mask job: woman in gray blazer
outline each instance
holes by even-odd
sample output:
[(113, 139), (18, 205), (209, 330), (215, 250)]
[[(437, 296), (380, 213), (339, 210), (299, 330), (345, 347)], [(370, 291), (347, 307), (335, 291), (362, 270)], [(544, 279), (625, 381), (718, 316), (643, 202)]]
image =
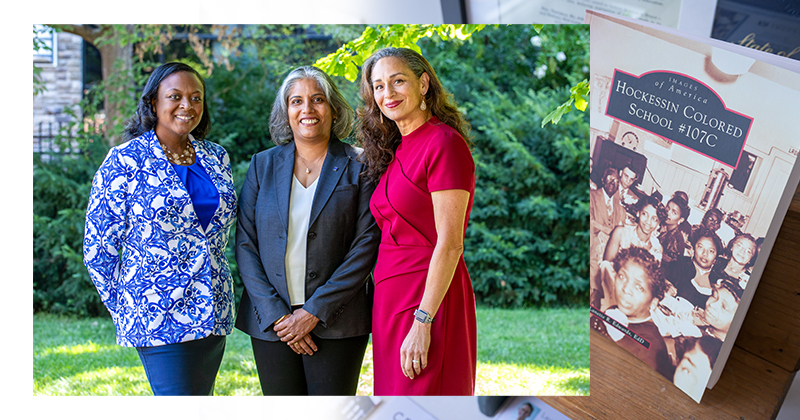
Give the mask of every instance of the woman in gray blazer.
[(380, 232), (368, 207), (374, 186), (361, 180), (363, 165), (356, 159), (361, 150), (339, 141), (350, 133), (354, 112), (328, 75), (315, 67), (299, 67), (287, 76), (279, 90), (270, 115), (270, 134), (276, 146), (253, 156), (240, 196), (236, 236), (236, 259), (245, 286), (235, 326), (250, 335), (263, 395), (355, 395), (360, 369), (371, 329), (373, 282), (371, 275), (376, 259)]

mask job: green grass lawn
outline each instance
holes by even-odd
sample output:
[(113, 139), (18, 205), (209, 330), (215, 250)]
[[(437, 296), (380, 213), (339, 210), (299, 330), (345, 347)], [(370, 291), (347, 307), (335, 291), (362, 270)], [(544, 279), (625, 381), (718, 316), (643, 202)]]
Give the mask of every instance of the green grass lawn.
[[(508, 310), (478, 308), (478, 361), (476, 387), (476, 395), (589, 395), (589, 335), (588, 318), (585, 309), (530, 309)], [(38, 314), (33, 316), (33, 395), (151, 395), (150, 388), (135, 349), (115, 345), (114, 326), (109, 318), (77, 319)], [(248, 336), (236, 330), (228, 337), (225, 353), (215, 387), (216, 395), (260, 395), (260, 388)], [(362, 367), (357, 395), (372, 395), (372, 358), (370, 345)]]

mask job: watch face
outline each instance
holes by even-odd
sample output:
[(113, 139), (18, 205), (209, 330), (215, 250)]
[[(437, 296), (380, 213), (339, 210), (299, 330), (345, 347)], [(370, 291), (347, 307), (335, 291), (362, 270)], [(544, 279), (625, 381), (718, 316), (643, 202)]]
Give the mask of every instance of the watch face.
[(422, 323), (431, 323), (433, 320), (428, 314), (418, 309), (414, 311), (414, 316), (416, 320)]

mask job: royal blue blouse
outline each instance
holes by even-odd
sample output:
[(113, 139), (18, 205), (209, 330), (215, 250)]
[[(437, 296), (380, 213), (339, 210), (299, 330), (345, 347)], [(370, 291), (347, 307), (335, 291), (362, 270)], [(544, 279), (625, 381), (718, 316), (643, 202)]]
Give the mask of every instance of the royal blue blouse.
[(205, 170), (196, 160), (194, 164), (187, 166), (172, 164), (179, 177), (188, 191), (191, 198), (194, 209), (204, 231), (205, 230), (217, 209), (219, 202), (219, 194), (213, 182)]

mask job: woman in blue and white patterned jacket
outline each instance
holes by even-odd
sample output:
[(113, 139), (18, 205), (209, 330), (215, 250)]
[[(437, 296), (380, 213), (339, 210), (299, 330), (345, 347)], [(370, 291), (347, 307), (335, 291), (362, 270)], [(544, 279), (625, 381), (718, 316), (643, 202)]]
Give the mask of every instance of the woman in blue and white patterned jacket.
[(111, 314), (117, 330), (117, 343), (122, 346), (137, 347), (154, 395), (212, 395), (216, 376), (225, 347), (225, 337), (233, 328), (233, 281), (224, 252), (237, 206), (228, 154), (220, 145), (204, 140), (210, 126), (204, 81), (194, 68), (181, 63), (167, 63), (154, 70), (146, 85), (135, 114), (125, 129), (126, 142), (111, 149), (94, 178), (86, 218), (84, 261), (103, 302)]

